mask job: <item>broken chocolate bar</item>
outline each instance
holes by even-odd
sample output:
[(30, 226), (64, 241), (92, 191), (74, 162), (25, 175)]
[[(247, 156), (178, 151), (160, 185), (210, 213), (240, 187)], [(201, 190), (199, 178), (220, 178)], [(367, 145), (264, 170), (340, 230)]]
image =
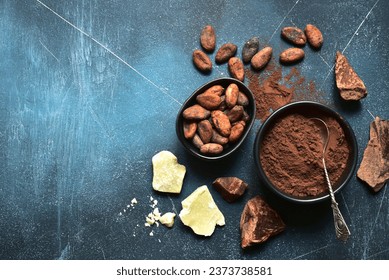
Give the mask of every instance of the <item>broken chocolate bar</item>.
[(256, 196), (248, 201), (244, 208), (242, 213), (240, 222), (241, 236), (241, 247), (244, 248), (257, 244), (265, 242), (269, 238), (280, 233), (285, 229), (285, 225), (283, 221), (277, 212), (270, 207), (260, 196)]
[(359, 168), (357, 172), (357, 177), (365, 182), (377, 193), (384, 185), (389, 178), (389, 121), (385, 120), (382, 120), (377, 116), (370, 126), (370, 138), (366, 148), (364, 152), (362, 161)]
[(221, 178), (217, 178), (213, 183), (213, 186), (221, 195), (227, 202), (233, 202), (243, 195), (248, 186), (249, 185), (242, 180), (236, 177), (219, 177)]
[(335, 74), (336, 81), (336, 85), (339, 91), (341, 97), (345, 100), (352, 100), (357, 101), (367, 96), (367, 90), (364, 83), (354, 70), (345, 56), (338, 51), (337, 51), (336, 55)]

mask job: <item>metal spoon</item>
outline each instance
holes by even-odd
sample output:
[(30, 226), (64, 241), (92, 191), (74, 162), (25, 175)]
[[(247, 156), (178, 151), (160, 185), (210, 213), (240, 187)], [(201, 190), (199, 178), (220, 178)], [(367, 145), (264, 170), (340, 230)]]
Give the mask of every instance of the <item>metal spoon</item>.
[(329, 177), (325, 162), (325, 155), (327, 148), (329, 140), (329, 129), (326, 123), (322, 119), (318, 118), (310, 118), (320, 124), (321, 137), (324, 143), (322, 161), (324, 169), (325, 176), (330, 194), (331, 200), (331, 205), (333, 212), (334, 221), (336, 233), (337, 238), (345, 242), (351, 234), (349, 229), (338, 207), (338, 203), (336, 202), (335, 197), (331, 183)]

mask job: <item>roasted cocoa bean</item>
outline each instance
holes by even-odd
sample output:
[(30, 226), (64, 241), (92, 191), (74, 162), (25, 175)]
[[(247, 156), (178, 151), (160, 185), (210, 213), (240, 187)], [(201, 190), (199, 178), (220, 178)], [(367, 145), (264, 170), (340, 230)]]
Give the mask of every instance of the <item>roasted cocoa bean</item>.
[(307, 24), (306, 28), (305, 29), (305, 34), (309, 43), (313, 48), (317, 49), (321, 48), (321, 47), (323, 43), (323, 36), (320, 30), (315, 26), (311, 24)]
[(187, 139), (191, 139), (195, 135), (197, 128), (197, 123), (195, 122), (190, 122), (184, 121), (183, 123), (183, 127), (184, 137)]
[(239, 92), (237, 101), (237, 105), (240, 105), (245, 107), (246, 106), (249, 104), (249, 100), (247, 96), (242, 92)]
[(239, 105), (237, 105), (235, 106), (227, 112), (227, 115), (231, 123), (233, 123), (237, 121), (242, 119), (244, 111), (244, 110), (243, 106)]
[(229, 136), (229, 142), (236, 142), (242, 135), (244, 131), (245, 126), (245, 122), (243, 121), (239, 121), (241, 122), (238, 122), (231, 127), (231, 132)]
[(243, 62), (237, 57), (231, 57), (228, 62), (228, 66), (230, 74), (233, 78), (237, 79), (243, 82), (245, 74)]
[(230, 135), (231, 129), (231, 124), (227, 116), (222, 111), (216, 110), (214, 112), (213, 110), (211, 116), (214, 126), (219, 133), (223, 136), (227, 137)]
[(285, 27), (281, 30), (281, 34), (283, 38), (297, 46), (303, 46), (305, 45), (307, 40), (305, 35), (303, 31), (300, 29), (296, 27)]
[(196, 98), (196, 101), (203, 107), (206, 109), (211, 110), (218, 108), (221, 102), (222, 102), (221, 97), (215, 94), (211, 93), (201, 93), (203, 94), (199, 94)]
[(204, 144), (201, 139), (199, 135), (197, 134), (195, 134), (192, 140), (192, 143), (195, 144), (193, 145), (199, 149), (204, 145)]
[(200, 122), (199, 121), (197, 131), (203, 143), (205, 144), (210, 142), (212, 137), (213, 131), (211, 123), (207, 120), (204, 120)]
[(297, 62), (303, 59), (305, 54), (303, 49), (298, 48), (291, 48), (284, 50), (280, 55), (280, 62), (286, 64), (296, 63)]
[(235, 44), (231, 43), (225, 43), (227, 44), (223, 44), (218, 50), (215, 57), (215, 61), (219, 64), (227, 62), (229, 59), (235, 55), (237, 50), (237, 46)]
[(213, 52), (215, 48), (216, 44), (216, 37), (214, 28), (210, 25), (206, 25), (202, 30), (201, 32), (200, 39), (200, 43), (204, 50), (208, 52)]
[(236, 105), (238, 98), (239, 92), (239, 88), (235, 83), (231, 83), (227, 88), (225, 92), (225, 97), (226, 95), (225, 101), (228, 108), (231, 108)]
[(249, 63), (253, 56), (258, 52), (259, 46), (259, 38), (257, 37), (253, 37), (247, 41), (244, 45), (242, 51), (242, 59), (244, 63)]
[(183, 111), (183, 117), (188, 120), (201, 120), (205, 119), (209, 117), (211, 113), (207, 110), (201, 106), (197, 104), (193, 105), (194, 106), (189, 107)]
[(265, 48), (261, 50), (252, 57), (251, 61), (251, 65), (255, 70), (259, 70), (263, 68), (267, 65), (270, 60), (272, 56), (272, 48), (270, 47), (265, 47)]
[(221, 96), (224, 92), (224, 88), (220, 85), (216, 85), (214, 86), (213, 86), (208, 89), (203, 93), (206, 94), (215, 94), (219, 96)]
[(212, 69), (212, 63), (209, 57), (203, 51), (199, 50), (194, 50), (192, 58), (193, 58), (193, 62), (197, 69), (202, 72), (210, 72)]
[(200, 152), (204, 154), (216, 155), (221, 153), (223, 150), (223, 146), (219, 144), (215, 143), (208, 143), (203, 145), (202, 145), (200, 149)]
[(229, 140), (228, 139), (228, 138), (221, 135), (214, 129), (213, 128), (213, 133), (212, 135), (211, 142), (216, 143), (222, 145), (223, 145), (227, 144)]

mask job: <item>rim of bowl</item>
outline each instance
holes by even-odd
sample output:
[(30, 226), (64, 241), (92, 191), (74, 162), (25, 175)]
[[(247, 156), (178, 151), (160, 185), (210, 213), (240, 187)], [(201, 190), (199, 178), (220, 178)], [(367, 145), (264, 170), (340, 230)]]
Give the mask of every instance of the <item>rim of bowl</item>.
[[(242, 82), (234, 78), (227, 77), (223, 77), (214, 79), (202, 85), (195, 90), (193, 92), (185, 101), (178, 112), (176, 120), (176, 133), (178, 138), (183, 145), (190, 153), (198, 158), (209, 161), (213, 161), (225, 158), (230, 155), (238, 149), (247, 137), (254, 123), (255, 119), (256, 105), (254, 96), (251, 90)], [(199, 149), (184, 137), (182, 128), (183, 120), (182, 113), (187, 107), (196, 104), (195, 97), (203, 92), (207, 89), (215, 85), (220, 84), (230, 84), (232, 83), (236, 83), (241, 91), (246, 94), (249, 100), (249, 104), (246, 108), (246, 112), (250, 115), (250, 119), (248, 123), (246, 123), (245, 131), (239, 140), (231, 145), (231, 146), (218, 155), (205, 155), (200, 153)]]
[(335, 194), (340, 191), (349, 181), (353, 175), (357, 163), (358, 151), (357, 141), (353, 130), (349, 123), (336, 111), (326, 105), (312, 101), (297, 101), (284, 105), (272, 113), (264, 122), (257, 133), (254, 143), (254, 157), (257, 169), (262, 180), (269, 189), (281, 197), (289, 201), (296, 202), (302, 204), (310, 204), (323, 201), (330, 199), (330, 195), (327, 191), (323, 196), (323, 194), (316, 197), (309, 197), (305, 198), (292, 196), (283, 192), (273, 185), (266, 175), (262, 167), (259, 154), (262, 141), (268, 130), (280, 116), (288, 115), (289, 111), (295, 112), (295, 108), (307, 107), (319, 109), (323, 113), (331, 117), (334, 117), (342, 128), (344, 132), (350, 148), (350, 155), (347, 164), (349, 171), (342, 174), (340, 180), (342, 181), (340, 185), (335, 188), (333, 185), (334, 193)]

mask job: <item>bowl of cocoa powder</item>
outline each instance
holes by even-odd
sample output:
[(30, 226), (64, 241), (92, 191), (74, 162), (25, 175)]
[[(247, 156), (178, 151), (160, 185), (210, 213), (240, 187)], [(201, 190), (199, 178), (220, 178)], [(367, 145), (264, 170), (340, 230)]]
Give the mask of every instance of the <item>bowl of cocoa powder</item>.
[(211, 161), (223, 159), (230, 155), (239, 148), (246, 138), (254, 123), (256, 107), (254, 97), (251, 91), (245, 84), (238, 80), (233, 78), (217, 78), (201, 86), (192, 93), (184, 103), (177, 114), (176, 125), (176, 135), (187, 151), (198, 158), (205, 160)]
[(287, 104), (271, 114), (262, 125), (255, 139), (254, 155), (260, 178), (265, 185), (278, 195), (292, 202), (305, 203), (319, 202), (330, 198), (322, 161), (324, 142), (319, 125), (311, 118), (319, 118), (326, 122), (329, 129), (329, 140), (325, 155), (325, 160), (330, 180), (335, 193), (339, 192), (351, 178), (355, 169), (357, 161), (357, 143), (353, 130), (345, 119), (334, 110), (322, 104), (308, 101), (303, 101)]

